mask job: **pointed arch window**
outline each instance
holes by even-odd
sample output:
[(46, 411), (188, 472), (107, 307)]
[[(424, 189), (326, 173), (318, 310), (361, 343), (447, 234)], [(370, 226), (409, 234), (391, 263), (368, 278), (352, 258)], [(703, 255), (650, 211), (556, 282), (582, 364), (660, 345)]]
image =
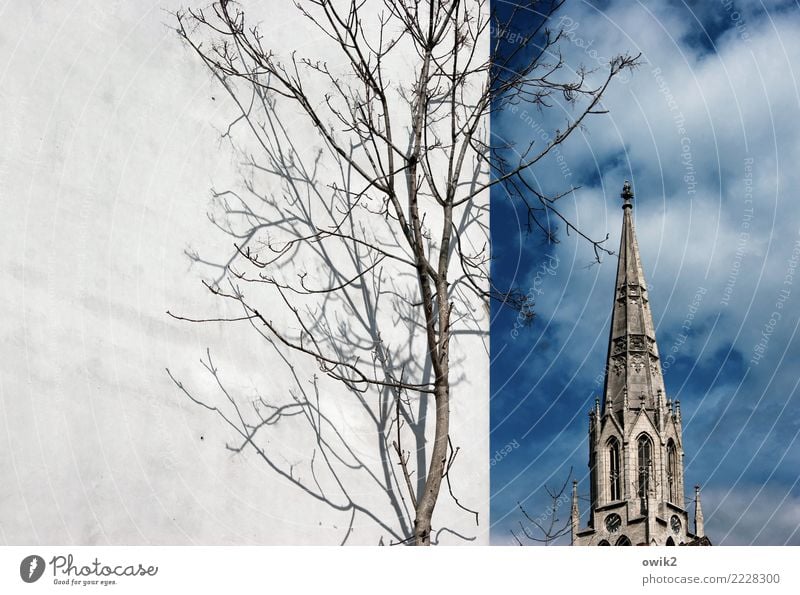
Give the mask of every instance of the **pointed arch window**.
[(642, 434), (637, 441), (638, 471), (638, 495), (640, 502), (641, 513), (644, 514), (646, 510), (648, 494), (650, 487), (652, 464), (652, 443), (648, 435)]
[(667, 477), (669, 492), (669, 502), (678, 503), (678, 479), (677, 450), (674, 441), (670, 440), (667, 446)]
[(619, 546), (631, 546), (632, 544), (630, 540), (627, 536), (623, 535), (617, 540), (616, 545)]
[(621, 462), (619, 442), (616, 438), (611, 438), (608, 443), (609, 467), (609, 494), (611, 502), (622, 499), (621, 488)]

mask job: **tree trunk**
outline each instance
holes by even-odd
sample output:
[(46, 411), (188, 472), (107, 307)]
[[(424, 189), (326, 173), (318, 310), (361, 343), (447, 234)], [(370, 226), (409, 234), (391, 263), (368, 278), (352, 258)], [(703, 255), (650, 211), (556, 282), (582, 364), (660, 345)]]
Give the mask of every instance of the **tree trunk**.
[(445, 469), (448, 447), (449, 423), (449, 383), (446, 378), (437, 383), (435, 391), (435, 403), (436, 407), (434, 443), (430, 463), (423, 494), (418, 503), (416, 514), (414, 536), (414, 545), (430, 545), (432, 515), (437, 501)]
[(433, 512), (438, 498), (445, 469), (449, 445), (449, 402), (450, 390), (449, 379), (450, 305), (447, 300), (446, 283), (441, 283), (437, 290), (439, 314), (439, 335), (438, 344), (439, 374), (435, 381), (434, 393), (436, 413), (433, 450), (423, 493), (418, 502), (414, 527), (414, 545), (430, 546), (431, 526)]

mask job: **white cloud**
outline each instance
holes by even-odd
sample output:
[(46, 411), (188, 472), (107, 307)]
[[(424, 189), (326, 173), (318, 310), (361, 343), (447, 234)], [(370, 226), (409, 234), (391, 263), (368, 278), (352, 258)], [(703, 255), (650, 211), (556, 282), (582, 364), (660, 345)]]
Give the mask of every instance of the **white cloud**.
[[(572, 5), (565, 14), (578, 24), (573, 33), (585, 42), (567, 46), (568, 58), (592, 65), (585, 41), (603, 57), (623, 51), (641, 52), (645, 63), (628, 82), (615, 85), (604, 103), (612, 113), (592, 119), (581, 136), (573, 137), (562, 149), (576, 182), (585, 185), (565, 210), (594, 238), (610, 233), (609, 247), (616, 250), (621, 219), (619, 192), (624, 178), (634, 181), (636, 226), (663, 358), (701, 290), (701, 302), (679, 354), (698, 362), (689, 381), (672, 370), (666, 374), (667, 392), (680, 390), (680, 396), (700, 417), (687, 430), (709, 431), (717, 421), (740, 441), (729, 445), (695, 435), (689, 442), (701, 446), (692, 473), (714, 472), (714, 491), (740, 475), (734, 459), (753, 462), (742, 481), (757, 482), (772, 473), (770, 486), (757, 497), (758, 508), (778, 506), (797, 473), (798, 444), (792, 420), (782, 412), (793, 405), (796, 372), (789, 362), (800, 356), (794, 336), (800, 304), (800, 277), (792, 277), (792, 252), (799, 233), (800, 208), (792, 193), (799, 187), (800, 75), (790, 57), (800, 55), (800, 15), (794, 12), (766, 17), (757, 2), (738, 7), (742, 14), (729, 30), (715, 38), (716, 53), (697, 44), (696, 25), (688, 13), (666, 3), (633, 4), (617, 1), (600, 12), (586, 3)], [(555, 365), (567, 370), (585, 364), (584, 382), (602, 369), (616, 260), (609, 257), (601, 267), (582, 268), (593, 256), (587, 244), (564, 235), (556, 251), (562, 262), (552, 289), (537, 302), (540, 328), (550, 324), (561, 350)], [(767, 530), (757, 537), (750, 526), (737, 520), (730, 497), (721, 502), (712, 489), (706, 499), (719, 509), (712, 527), (729, 535), (725, 543), (773, 543)], [(715, 378), (706, 368), (727, 366), (744, 371), (766, 329), (770, 332), (764, 355), (737, 392), (727, 372), (717, 375), (706, 395), (706, 383)], [(565, 181), (556, 167), (539, 168), (537, 179), (546, 188), (564, 188)], [(798, 526), (797, 515), (781, 512), (770, 521), (775, 526)], [(535, 352), (523, 368), (533, 377), (553, 362), (539, 363)], [(530, 132), (512, 123), (495, 132), (512, 131), (522, 147)], [(575, 404), (584, 397), (574, 393), (560, 396)], [(762, 447), (764, 430), (785, 439), (768, 438)], [(770, 329), (770, 319), (776, 310), (782, 315)], [(781, 310), (781, 289), (790, 291)], [(719, 17), (715, 26), (731, 27)]]

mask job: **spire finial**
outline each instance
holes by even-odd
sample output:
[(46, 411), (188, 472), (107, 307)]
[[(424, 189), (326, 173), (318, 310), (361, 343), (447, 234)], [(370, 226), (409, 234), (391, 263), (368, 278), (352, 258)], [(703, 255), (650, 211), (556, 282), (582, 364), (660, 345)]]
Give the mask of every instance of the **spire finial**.
[(631, 200), (634, 196), (632, 189), (631, 182), (625, 179), (622, 192), (620, 196), (624, 200), (623, 204), (623, 208), (631, 208), (632, 204)]

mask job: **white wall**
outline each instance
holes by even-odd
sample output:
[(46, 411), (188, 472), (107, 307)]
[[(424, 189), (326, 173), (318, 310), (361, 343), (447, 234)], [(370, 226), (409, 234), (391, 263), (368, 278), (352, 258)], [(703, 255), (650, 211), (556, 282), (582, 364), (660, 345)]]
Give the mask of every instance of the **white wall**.
[[(0, 260), (2, 264), (0, 370), (0, 542), (7, 544), (228, 544), (341, 543), (347, 535), (351, 514), (306, 496), (249, 450), (237, 456), (223, 447), (235, 438), (214, 416), (183, 397), (164, 371), (166, 367), (209, 400), (220, 398), (198, 361), (209, 347), (228, 386), (245, 401), (258, 394), (288, 392), (292, 382), (273, 351), (245, 328), (178, 323), (164, 311), (210, 317), (223, 311), (198, 282), (209, 270), (189, 266), (186, 247), (217, 257), (230, 251), (230, 238), (216, 231), (207, 218), (210, 188), (237, 184), (237, 164), (218, 134), (235, 112), (194, 55), (180, 44), (164, 1), (75, 1), (63, 2), (23, 2), (0, 10), (0, 205)], [(488, 349), (486, 333), (459, 338), (454, 350), (460, 381), (453, 400), (453, 441), (462, 448), (452, 480), (463, 503), (480, 511), (480, 527), (443, 494), (434, 522), (475, 540), (467, 541), (443, 532), (442, 543), (486, 543), (488, 535)], [(349, 425), (355, 450), (373, 469), (380, 469), (365, 409), (323, 382), (332, 415)], [(284, 48), (316, 39), (286, 2), (271, 11), (264, 25)], [(307, 468), (312, 441), (289, 426), (266, 437), (278, 462)], [(346, 478), (354, 499), (396, 526), (385, 494), (358, 469)], [(392, 538), (366, 515), (357, 514), (347, 543), (372, 543)], [(304, 379), (312, 375), (317, 364), (297, 358)], [(477, 325), (486, 332), (489, 321), (478, 311)]]

